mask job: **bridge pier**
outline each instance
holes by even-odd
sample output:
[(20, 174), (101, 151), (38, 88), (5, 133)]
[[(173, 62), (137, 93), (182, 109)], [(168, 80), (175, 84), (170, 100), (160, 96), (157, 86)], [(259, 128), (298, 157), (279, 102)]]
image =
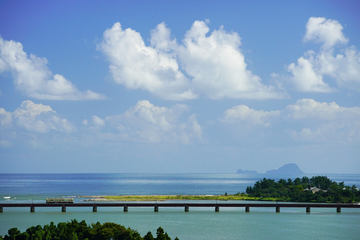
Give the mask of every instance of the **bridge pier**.
[(35, 212), (35, 207), (34, 206), (30, 206), (30, 211), (31, 213)]
[(125, 205), (123, 208), (124, 213), (125, 212), (128, 212), (128, 206)]
[(189, 206), (187, 205), (185, 205), (185, 209), (184, 210), (185, 212), (189, 212)]
[(66, 211), (66, 206), (62, 206), (61, 208), (61, 212), (65, 213)]
[(219, 206), (215, 206), (215, 212), (219, 212)]
[(250, 207), (249, 206), (245, 206), (245, 212), (248, 213), (250, 212)]
[(341, 213), (341, 207), (337, 207), (336, 211), (337, 213)]
[(276, 206), (276, 213), (280, 213), (280, 207), (278, 206)]
[(0, 213), (3, 213), (3, 207), (0, 207)]
[(159, 210), (158, 206), (156, 204), (154, 207), (154, 212), (158, 212)]
[(97, 206), (93, 206), (93, 210), (91, 211), (96, 212), (97, 212)]
[(310, 213), (310, 207), (308, 205), (306, 208), (306, 213)]

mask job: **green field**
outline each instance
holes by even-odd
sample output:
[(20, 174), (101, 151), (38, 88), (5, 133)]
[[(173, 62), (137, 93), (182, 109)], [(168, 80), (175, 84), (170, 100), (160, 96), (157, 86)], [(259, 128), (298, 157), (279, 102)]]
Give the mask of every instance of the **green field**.
[(109, 196), (105, 196), (97, 197), (93, 200), (104, 201), (155, 201), (178, 200), (219, 200), (223, 201), (232, 200), (241, 200), (264, 201), (277, 201), (282, 199), (277, 198), (267, 197), (263, 198), (259, 197), (251, 197), (245, 194), (238, 194), (234, 195), (127, 195)]

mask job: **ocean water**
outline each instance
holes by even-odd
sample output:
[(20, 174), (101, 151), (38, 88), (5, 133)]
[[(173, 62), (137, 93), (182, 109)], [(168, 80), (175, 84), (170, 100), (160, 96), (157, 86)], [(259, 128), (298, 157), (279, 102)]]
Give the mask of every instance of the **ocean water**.
[[(243, 208), (220, 208), (220, 213), (215, 213), (213, 208), (190, 208), (190, 212), (185, 213), (183, 208), (160, 208), (158, 213), (154, 213), (152, 208), (129, 208), (129, 212), (124, 213), (121, 208), (99, 208), (97, 213), (93, 213), (91, 208), (67, 208), (67, 213), (61, 213), (60, 208), (36, 208), (36, 213), (30, 213), (29, 208), (5, 208), (4, 212), (0, 214), (0, 235), (5, 234), (9, 228), (14, 227), (24, 230), (30, 226), (38, 224), (43, 225), (52, 221), (56, 223), (73, 219), (85, 220), (89, 223), (112, 221), (136, 229), (143, 235), (148, 231), (156, 232), (157, 227), (161, 226), (169, 233), (172, 238), (176, 236), (183, 240), (202, 239), (360, 239), (360, 209), (342, 209), (342, 213), (337, 214), (334, 209), (322, 209), (312, 208), (310, 214), (306, 214), (304, 209), (291, 208), (281, 209), (281, 213), (276, 214), (275, 209), (261, 208), (251, 209), (251, 213), (245, 213)], [(236, 174), (205, 174), (200, 174), (0, 174), (0, 190), (1, 202), (26, 202), (30, 201), (41, 202), (47, 197), (66, 196), (75, 196), (77, 201), (82, 201), (78, 196), (89, 195), (153, 194), (222, 194), (226, 192), (230, 194), (245, 191), (246, 187), (254, 183), (259, 179)], [(360, 175), (331, 174), (327, 176), (336, 181), (342, 181), (347, 185), (355, 185), (360, 187)], [(11, 196), (12, 200), (4, 200), (3, 196)]]
[[(226, 192), (231, 194), (245, 191), (247, 186), (251, 186), (262, 177), (250, 177), (245, 175), (228, 173), (203, 173), (181, 174), (154, 174), (132, 173), (118, 173), (116, 174), (0, 174), (0, 196), (11, 196), (23, 199), (31, 199), (31, 197), (38, 199), (54, 196), (70, 196), (93, 195), (114, 195), (135, 194), (139, 195), (144, 194), (223, 194)], [(347, 185), (355, 185), (360, 187), (360, 174), (329, 174), (328, 177), (335, 181), (341, 182), (342, 180)]]
[(59, 196), (68, 195), (74, 196), (83, 195), (109, 195), (132, 194), (224, 194), (224, 192), (233, 193), (245, 191), (247, 185), (252, 185), (258, 178), (247, 177), (236, 174), (155, 174), (127, 173), (125, 174), (0, 174), (0, 195), (11, 195), (19, 197), (35, 195), (33, 197)]

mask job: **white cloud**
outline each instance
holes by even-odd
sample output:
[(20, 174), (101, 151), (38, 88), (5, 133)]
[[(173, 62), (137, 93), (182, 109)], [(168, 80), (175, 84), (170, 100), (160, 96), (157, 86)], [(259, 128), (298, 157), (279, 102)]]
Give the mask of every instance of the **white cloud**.
[(323, 44), (323, 47), (328, 48), (332, 47), (339, 43), (347, 43), (348, 39), (344, 36), (342, 32), (343, 28), (341, 24), (338, 21), (321, 17), (310, 17), (306, 25), (306, 33), (304, 37), (304, 41), (314, 41)]
[(16, 87), (25, 93), (27, 96), (38, 99), (59, 100), (76, 100), (99, 99), (104, 98), (99, 94), (88, 90), (84, 92), (80, 91), (68, 80), (63, 76), (59, 74), (53, 74), (47, 66), (47, 60), (36, 56), (32, 54), (28, 55), (23, 49), (21, 42), (3, 40), (0, 36), (0, 72), (9, 71), (12, 73)]
[(269, 111), (257, 110), (247, 107), (249, 106), (243, 105), (239, 105), (231, 108), (225, 111), (223, 120), (227, 122), (238, 123), (244, 123), (252, 125), (261, 125), (266, 127), (270, 126), (270, 122), (273, 118), (278, 116), (280, 113), (280, 111)]
[[(288, 66), (288, 70), (291, 74), (291, 80), (296, 89), (303, 92), (330, 92), (334, 90), (328, 86), (324, 79), (334, 79), (337, 85), (341, 87), (360, 90), (360, 54), (355, 47), (349, 47), (345, 45), (348, 41), (342, 32), (343, 26), (335, 20), (311, 17), (307, 24), (307, 29), (304, 40), (309, 41), (314, 41), (322, 44), (319, 52), (307, 51), (304, 56), (299, 58), (296, 63), (292, 63)], [(336, 48), (340, 44), (344, 44), (342, 48)]]
[(0, 108), (0, 126), (3, 127), (11, 125), (12, 120), (12, 116), (11, 113), (7, 112), (4, 108)]
[(245, 105), (240, 105), (232, 107), (224, 112), (223, 122), (230, 124), (237, 124), (238, 126), (247, 128), (249, 125), (281, 128), (276, 131), (283, 131), (283, 133), (289, 133), (293, 138), (297, 140), (323, 142), (323, 143), (330, 142), (344, 143), (355, 142), (360, 142), (360, 107), (343, 107), (334, 102), (321, 102), (311, 99), (301, 99), (296, 102), (285, 107), (285, 108), (274, 111), (255, 110)]
[(95, 126), (100, 127), (104, 127), (105, 125), (105, 121), (101, 118), (95, 115), (92, 117), (92, 120)]
[(294, 120), (296, 124), (300, 129), (292, 129), (293, 138), (308, 141), (329, 142), (345, 142), (360, 141), (360, 107), (343, 107), (334, 102), (326, 103), (328, 102), (318, 102), (312, 99), (300, 99), (295, 104), (286, 106), (285, 113), (289, 118)]
[(104, 118), (104, 123), (107, 127), (101, 130), (104, 135), (109, 136), (110, 133), (114, 139), (127, 140), (138, 142), (150, 142), (154, 143), (165, 142), (174, 142), (189, 143), (197, 139), (201, 139), (202, 132), (201, 127), (198, 123), (194, 115), (184, 116), (184, 115), (188, 108), (184, 105), (176, 105), (170, 108), (157, 106), (146, 100), (141, 100), (136, 105), (120, 115), (108, 116)]
[(240, 49), (241, 42), (238, 33), (227, 33), (222, 27), (209, 33), (209, 28), (204, 21), (195, 21), (183, 39), (182, 44), (178, 44), (175, 39), (171, 39), (171, 33), (164, 23), (159, 24), (151, 33), (151, 46), (146, 46), (140, 34), (132, 29), (122, 29), (120, 23), (115, 23), (112, 28), (105, 31), (103, 41), (98, 48), (103, 52), (110, 62), (110, 71), (115, 81), (131, 89), (141, 89), (146, 90), (164, 99), (181, 100), (192, 99), (200, 95), (214, 99), (225, 98), (249, 98), (256, 99), (279, 98), (283, 96), (272, 87), (263, 85), (260, 78), (247, 69), (245, 58)]
[[(191, 99), (195, 98), (195, 94), (188, 88), (188, 80), (179, 69), (179, 66), (175, 58), (150, 46), (146, 46), (140, 34), (129, 28), (123, 30), (120, 23), (115, 23), (111, 29), (107, 29), (104, 33), (104, 37), (103, 42), (98, 46), (106, 56), (110, 63), (110, 71), (115, 82), (123, 85), (130, 89), (141, 89), (146, 90), (164, 99), (177, 100)], [(165, 47), (166, 43), (160, 42), (159, 39), (168, 35), (160, 33), (165, 31), (164, 25), (160, 24), (154, 34), (158, 36), (153, 38), (153, 44), (157, 47)]]
[(348, 108), (339, 106), (337, 103), (333, 102), (328, 103), (326, 102), (318, 102), (312, 99), (299, 99), (296, 103), (292, 105), (288, 105), (286, 109), (291, 117), (295, 119), (301, 119), (310, 118), (317, 119), (332, 120), (338, 118), (343, 118), (349, 117), (349, 115), (353, 117), (357, 116), (360, 121), (360, 108), (356, 107)]
[(299, 91), (308, 92), (331, 92), (332, 90), (323, 80), (322, 74), (314, 68), (314, 59), (313, 52), (307, 52), (308, 58), (300, 57), (297, 61), (297, 63), (291, 63), (288, 67), (288, 71), (292, 73), (292, 79), (296, 87)]
[(194, 89), (201, 94), (213, 99), (226, 98), (252, 98), (256, 99), (277, 98), (281, 96), (272, 88), (263, 85), (260, 78), (247, 69), (245, 58), (240, 49), (241, 42), (240, 37), (237, 33), (228, 33), (222, 27), (209, 33), (209, 28), (205, 22), (201, 21), (195, 21), (190, 29), (186, 34), (183, 43), (184, 45), (179, 47), (179, 57), (186, 73), (192, 77), (192, 85)]
[(344, 49), (342, 53), (334, 54), (334, 50), (321, 52), (317, 57), (316, 64), (320, 71), (319, 72), (323, 75), (328, 76), (334, 79), (339, 87), (343, 87), (351, 89), (355, 89), (360, 90), (360, 52), (357, 51), (355, 47), (349, 47)]
[(295, 130), (291, 131), (292, 137), (296, 140), (311, 142), (316, 142), (324, 144), (325, 143), (348, 144), (354, 142), (358, 144), (360, 141), (360, 123), (355, 121), (356, 122), (339, 121), (341, 122), (328, 122), (317, 125), (318, 126), (305, 127), (299, 130)]
[(59, 117), (57, 114), (50, 106), (41, 104), (37, 104), (29, 100), (25, 100), (14, 112), (8, 112), (4, 109), (0, 108), (0, 117), (1, 126), (5, 128), (10, 126), (12, 124), (16, 126), (27, 130), (32, 132), (45, 133), (51, 131), (55, 131), (70, 132), (74, 129), (72, 125), (64, 118)]
[(100, 117), (96, 115), (93, 115), (91, 119), (92, 120), (86, 120), (88, 119), (83, 120), (82, 123), (85, 127), (87, 127), (95, 129), (99, 129), (105, 127), (106, 123), (105, 120)]
[(188, 118), (188, 125), (185, 124), (185, 128), (187, 128), (190, 130), (187, 132), (192, 133), (187, 135), (190, 136), (186, 138), (188, 138), (188, 140), (184, 142), (190, 142), (191, 140), (191, 138), (200, 139), (202, 138), (202, 130), (201, 126), (198, 122), (196, 118), (195, 113)]
[(177, 48), (177, 44), (175, 39), (171, 39), (171, 33), (170, 29), (166, 27), (165, 22), (158, 24), (156, 28), (151, 31), (151, 41), (150, 39), (151, 46), (158, 50), (162, 51), (169, 52)]

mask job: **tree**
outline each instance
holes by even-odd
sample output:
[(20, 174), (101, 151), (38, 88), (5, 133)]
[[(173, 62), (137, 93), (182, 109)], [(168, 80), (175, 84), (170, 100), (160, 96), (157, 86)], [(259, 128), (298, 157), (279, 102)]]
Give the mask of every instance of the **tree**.
[(134, 230), (115, 223), (106, 223), (102, 224), (98, 222), (94, 224), (87, 225), (85, 221), (79, 222), (73, 219), (72, 221), (59, 223), (56, 225), (52, 222), (42, 227), (41, 225), (29, 227), (26, 231), (22, 233), (16, 228), (12, 228), (8, 230), (8, 234), (2, 238), (0, 235), (0, 240), (71, 240), (124, 240), (172, 240), (160, 226), (157, 231), (157, 237), (154, 239), (150, 231), (142, 238), (138, 232)]
[(20, 235), (20, 233), (19, 229), (16, 228), (12, 228), (8, 230), (8, 234), (9, 235), (5, 236), (5, 240), (13, 240), (17, 239), (18, 235)]
[[(310, 179), (308, 177), (298, 178), (291, 180), (280, 179), (276, 182), (275, 180), (265, 178), (256, 182), (253, 187), (249, 186), (246, 188), (246, 192), (249, 196), (262, 198), (267, 197), (275, 198), (282, 201), (309, 202), (360, 202), (360, 191), (354, 186), (351, 187), (345, 186), (343, 182), (338, 183), (329, 179), (325, 176), (315, 176)], [(310, 191), (311, 187), (316, 187), (320, 189), (316, 192)]]
[(157, 235), (156, 240), (171, 240), (167, 233), (164, 232), (164, 231), (160, 226), (157, 230)]
[(154, 240), (154, 238), (151, 232), (150, 231), (144, 236), (144, 240)]

